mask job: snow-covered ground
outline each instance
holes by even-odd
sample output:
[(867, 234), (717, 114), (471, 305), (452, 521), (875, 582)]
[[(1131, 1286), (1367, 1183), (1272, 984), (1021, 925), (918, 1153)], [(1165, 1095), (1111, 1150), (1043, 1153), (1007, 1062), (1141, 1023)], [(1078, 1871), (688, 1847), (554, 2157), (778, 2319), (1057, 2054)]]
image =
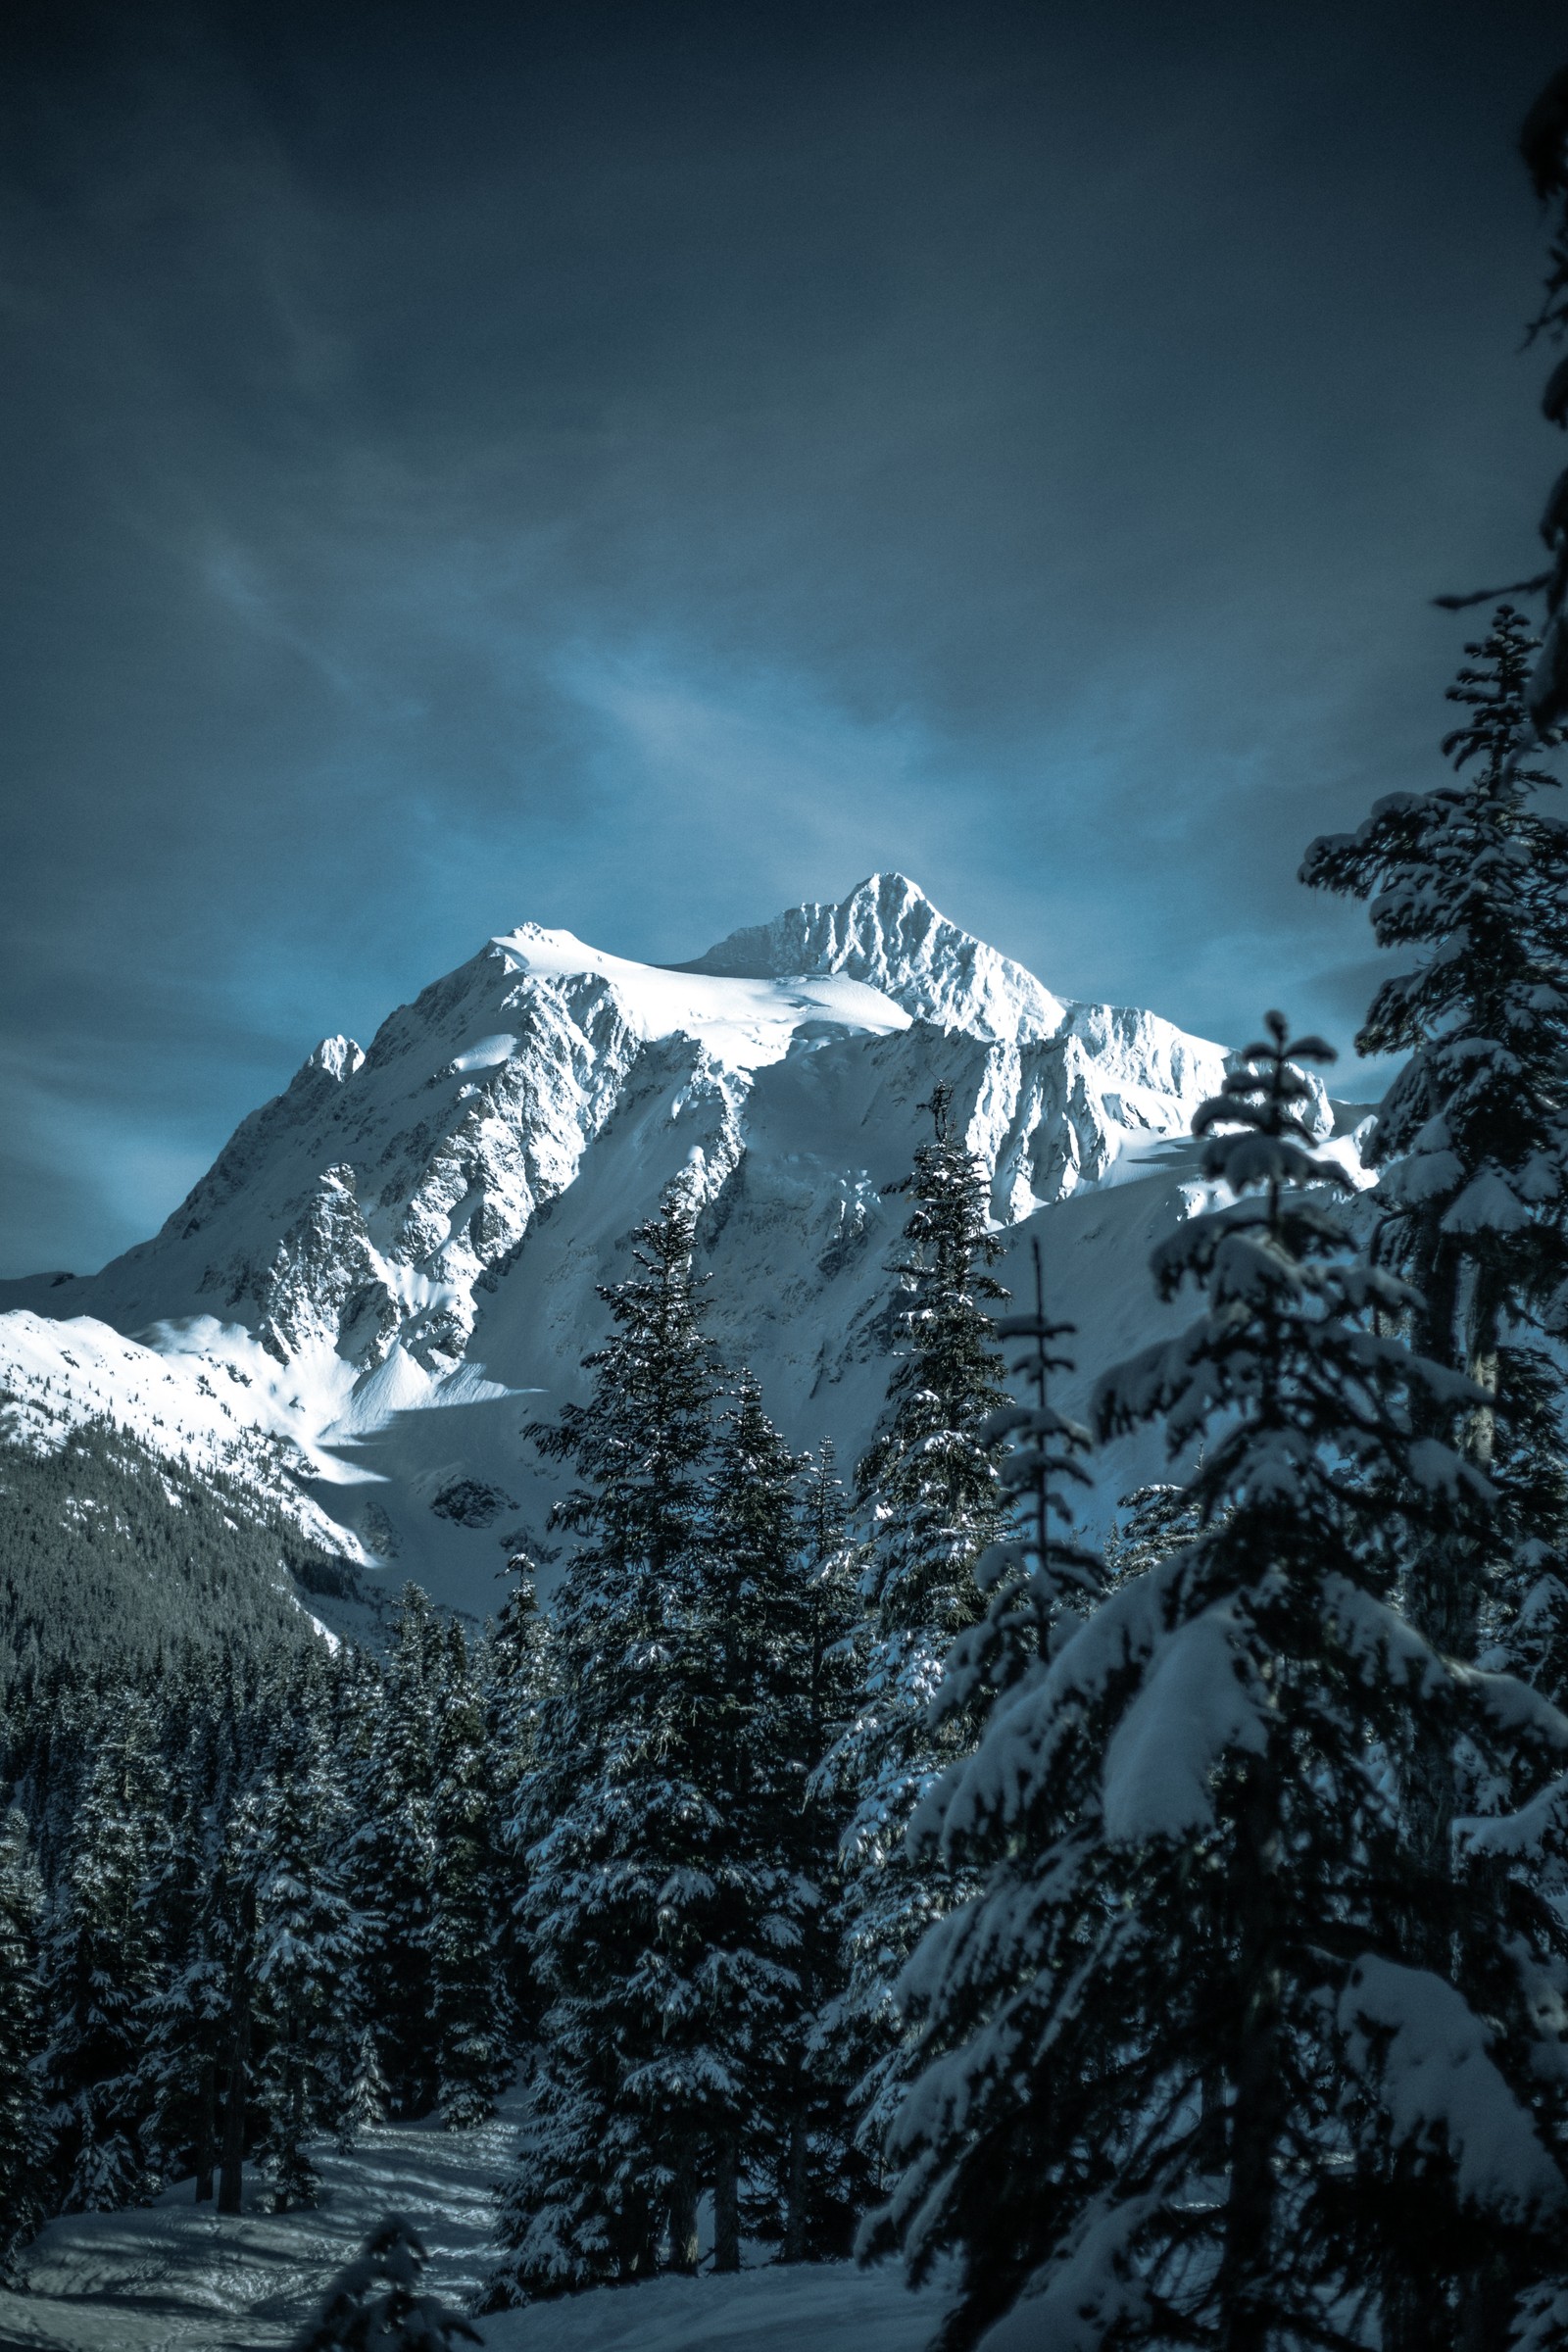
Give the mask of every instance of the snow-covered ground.
[[(461, 2306), (489, 2266), (490, 2187), (504, 2169), (516, 2135), (516, 2115), (508, 2112), (475, 2132), (457, 2134), (412, 2125), (372, 2129), (351, 2156), (318, 2150), (324, 2194), (317, 2210), (282, 2216), (268, 2213), (266, 2182), (248, 2179), (247, 2212), (226, 2220), (191, 2201), (191, 2182), (179, 2183), (151, 2207), (111, 2214), (71, 2216), (51, 2224), (27, 2255), (25, 2293), (0, 2292), (0, 2352), (274, 2352), (290, 2343), (372, 2224), (390, 2211), (409, 2218), (430, 2250), (429, 2283)], [(661, 2279), (634, 2288), (609, 2289), (478, 2322), (485, 2345), (497, 2352), (921, 2352), (936, 2328), (938, 2298), (908, 2293), (896, 2268), (861, 2273), (849, 2264), (756, 2268), (734, 2278)]]
[(924, 2352), (936, 2329), (940, 2306), (934, 2293), (910, 2294), (896, 2268), (861, 2272), (847, 2264), (756, 2269), (729, 2279), (662, 2279), (637, 2288), (604, 2290), (482, 2323), (483, 2342), (495, 2352)]

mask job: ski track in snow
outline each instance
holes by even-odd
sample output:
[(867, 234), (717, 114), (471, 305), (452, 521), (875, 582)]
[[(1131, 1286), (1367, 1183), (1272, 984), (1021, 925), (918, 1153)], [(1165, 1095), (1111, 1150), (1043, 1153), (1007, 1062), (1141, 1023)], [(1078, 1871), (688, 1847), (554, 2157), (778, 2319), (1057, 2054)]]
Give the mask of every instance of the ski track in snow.
[[(0, 2352), (285, 2352), (372, 2224), (390, 2211), (409, 2218), (430, 2251), (429, 2284), (454, 2304), (464, 2304), (492, 2260), (490, 2189), (509, 2162), (517, 2132), (515, 2098), (488, 2125), (462, 2134), (422, 2126), (385, 2126), (368, 2131), (352, 2155), (315, 2151), (324, 2189), (318, 2208), (282, 2217), (267, 2212), (268, 2183), (247, 2172), (245, 2213), (228, 2220), (193, 2203), (188, 2180), (148, 2208), (64, 2217), (49, 2226), (25, 2256), (26, 2293), (0, 2291)], [(924, 2352), (940, 2310), (933, 2293), (909, 2294), (898, 2270), (834, 2265), (758, 2268), (731, 2279), (663, 2278), (637, 2287), (600, 2290), (477, 2322), (489, 2352)]]

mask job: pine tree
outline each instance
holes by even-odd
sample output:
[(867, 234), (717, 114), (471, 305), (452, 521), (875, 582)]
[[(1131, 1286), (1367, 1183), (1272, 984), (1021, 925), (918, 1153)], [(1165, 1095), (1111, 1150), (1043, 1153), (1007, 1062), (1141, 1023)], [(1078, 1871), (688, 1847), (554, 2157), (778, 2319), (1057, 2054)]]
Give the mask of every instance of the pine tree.
[(482, 1664), (485, 1731), (497, 1811), (498, 1865), (504, 1888), (496, 1930), (498, 1965), (518, 2039), (529, 2038), (538, 2027), (539, 1995), (531, 1972), (521, 1919), (525, 1853), (530, 1825), (519, 1808), (535, 1768), (541, 1718), (553, 1663), (549, 1622), (538, 1606), (535, 1567), (525, 1553), (511, 1556), (504, 1573), (509, 1581), (508, 1594), (488, 1634)]
[(108, 1715), (76, 1819), (68, 1874), (51, 1923), (46, 1959), (47, 1995), (53, 2029), (45, 2065), (66, 2209), (107, 2210), (134, 2201), (151, 2183), (144, 2141), (139, 2023), (157, 1981), (159, 1956), (150, 1897), (160, 1871), (168, 1806), (168, 1776), (157, 1753), (154, 1720), (146, 1702), (120, 1692)]
[(355, 2022), (345, 2007), (345, 1991), (355, 1984), (355, 1937), (350, 1911), (332, 1861), (340, 1836), (340, 1807), (326, 1777), (325, 1759), (308, 1730), (282, 1743), (259, 1809), (253, 1869), (257, 1933), (252, 1984), (263, 2046), (256, 2085), (266, 2120), (262, 2153), (274, 2183), (274, 2206), (280, 2212), (316, 2203), (318, 2177), (307, 2149), (311, 2140), (339, 2130), (346, 2102)]
[(664, 2239), (676, 2267), (693, 2265), (702, 2142), (713, 2104), (702, 2037), (707, 1996), (701, 1981), (720, 1817), (710, 1790), (710, 1644), (699, 1633), (707, 1537), (704, 1469), (711, 1445), (716, 1379), (692, 1264), (694, 1210), (678, 1190), (634, 1237), (635, 1274), (602, 1293), (614, 1328), (587, 1361), (592, 1396), (529, 1433), (546, 1456), (570, 1462), (580, 1482), (554, 1514), (578, 1540), (556, 1600), (555, 1669), (539, 1721), (535, 1764), (519, 1794), (527, 1845), (523, 1905), (534, 1969), (548, 2000), (529, 2139), (503, 2194), (502, 2260), (486, 2291), (491, 2306), (650, 2273)]
[(52, 2150), (42, 2101), (43, 1995), (40, 1975), (41, 1889), (33, 1864), (25, 1818), (13, 1807), (0, 1825), (0, 2283), (13, 2283), (15, 2260), (45, 2219), (42, 2189)]
[[(1544, 334), (1558, 343), (1568, 334), (1568, 71), (1556, 74), (1533, 106), (1521, 130), (1521, 151), (1536, 192), (1551, 218), (1551, 240), (1541, 308), (1529, 330), (1531, 338)], [(1545, 641), (1532, 684), (1532, 715), (1543, 733), (1568, 720), (1568, 473), (1560, 473), (1547, 499), (1541, 528), (1552, 560), (1545, 574), (1525, 586), (1545, 591)], [(1543, 398), (1544, 413), (1559, 428), (1568, 428), (1568, 361), (1565, 357), (1550, 372)], [(1480, 600), (1443, 600), (1450, 603)]]
[(385, 2122), (390, 2100), (390, 2091), (381, 2069), (373, 2030), (368, 2025), (362, 2027), (355, 2042), (352, 2065), (338, 2126), (337, 2144), (341, 2152), (351, 2152), (366, 2132)]
[(782, 2260), (840, 2259), (849, 2251), (856, 2221), (870, 2191), (871, 2171), (854, 2136), (853, 2090), (838, 2025), (845, 1981), (842, 1957), (850, 1926), (839, 1847), (849, 1814), (843, 1796), (819, 1767), (850, 1724), (858, 1693), (857, 1633), (861, 1623), (862, 1547), (855, 1537), (832, 1440), (825, 1437), (808, 1465), (800, 1508), (799, 1543), (808, 1615), (803, 1724), (800, 1744), (805, 1776), (797, 1832), (802, 1872), (813, 1895), (803, 1919), (799, 1963), (804, 2010), (802, 2028), (791, 2053), (798, 2071), (790, 2099), (781, 2189), (784, 2226)]
[(219, 2054), (228, 2003), (224, 1969), (215, 1947), (216, 1833), (214, 1821), (192, 1801), (188, 1788), (183, 1815), (172, 1824), (161, 1877), (149, 1896), (162, 1952), (154, 1984), (139, 2013), (135, 2033), (143, 2050), (139, 2098), (144, 2120), (143, 2134), (156, 2173), (166, 2180), (190, 2171), (197, 2202), (213, 2197), (216, 2161)]
[(439, 2112), (447, 2129), (469, 2129), (493, 2114), (495, 2098), (512, 2075), (512, 2021), (502, 1964), (500, 1924), (503, 1906), (494, 1754), (487, 1741), (482, 1701), (461, 1628), (452, 1623), (445, 1634), (445, 1662), (436, 1738), (436, 1780), (431, 1816), (434, 1848), (429, 1937), (432, 2030)]
[(240, 1780), (228, 1807), (213, 1886), (210, 1933), (212, 1953), (221, 1973), (223, 2015), (219, 2036), (218, 2086), (221, 2102), (217, 2205), (220, 2215), (234, 2216), (242, 2211), (244, 2163), (253, 2137), (255, 1973), (258, 1936), (257, 1867), (261, 1851), (259, 1793)]
[(857, 1491), (873, 1529), (866, 1578), (862, 1697), (822, 1771), (826, 1782), (853, 1794), (846, 1837), (848, 1989), (831, 2027), (845, 2061), (862, 2070), (859, 2100), (867, 2143), (874, 2146), (898, 2098), (906, 2044), (892, 1989), (901, 1966), (954, 1892), (940, 1875), (908, 1863), (905, 1836), (916, 1806), (936, 1777), (970, 1740), (974, 1725), (954, 1715), (934, 1729), (928, 1715), (952, 1640), (984, 1614), (975, 1564), (999, 1533), (1004, 1506), (987, 1425), (1006, 1400), (988, 1306), (1006, 1296), (987, 1271), (1001, 1248), (987, 1225), (985, 1173), (954, 1127), (950, 1089), (938, 1086), (929, 1105), (936, 1134), (916, 1151), (905, 1253), (895, 1264), (907, 1296), (884, 1426), (860, 1465)]
[(297, 2338), (292, 2352), (448, 2352), (454, 2341), (481, 2342), (477, 2330), (421, 2284), (428, 2258), (425, 2247), (409, 2223), (390, 2215), (369, 2233), (360, 2256), (334, 2281), (318, 2320)]
[(1412, 1356), (1389, 1327), (1412, 1308), (1400, 1278), (1359, 1261), (1331, 1199), (1344, 1174), (1317, 1157), (1299, 1111), (1310, 1090), (1294, 1063), (1328, 1050), (1271, 1027), (1198, 1119), (1206, 1171), (1235, 1200), (1183, 1225), (1154, 1255), (1162, 1295), (1193, 1285), (1205, 1299), (1198, 1321), (1106, 1377), (1096, 1398), (1103, 1435), (1162, 1416), (1174, 1458), (1207, 1445), (1183, 1488), (1196, 1524), (1187, 1542), (1125, 1573), (1097, 1609), (998, 1697), (976, 1754), (956, 1765), (921, 1810), (914, 1841), (979, 1881), (975, 1897), (932, 1930), (905, 1978), (905, 1998), (922, 2021), (925, 2069), (898, 2116), (891, 2150), (906, 2171), (869, 2242), (901, 2241), (918, 2276), (945, 2246), (960, 2254), (960, 2292), (941, 2341), (956, 2352), (1020, 2303), (1017, 2341), (1126, 2347), (1201, 2343), (1222, 2352), (1379, 2340), (1388, 2280), (1401, 2274), (1399, 2190), (1415, 2180), (1435, 2268), (1476, 2228), (1491, 2232), (1520, 2279), (1542, 2261), (1568, 2195), (1556, 2150), (1562, 2082), (1528, 1995), (1562, 1968), (1561, 1933), (1543, 1904), (1517, 1906), (1480, 2009), (1441, 1970), (1409, 1962), (1407, 1921), (1448, 1895), (1408, 1838), (1399, 1779), (1431, 1722), (1472, 1740), (1498, 1773), (1560, 1756), (1567, 1724), (1527, 1690), (1451, 1667), (1389, 1604), (1398, 1551), (1411, 1532), (1487, 1507), (1487, 1485), (1453, 1448), (1421, 1432), (1438, 1407), (1475, 1398), (1461, 1377)]
[[(707, 1778), (722, 1814), (715, 1863), (715, 1902), (705, 1932), (709, 1942), (706, 2036), (721, 2077), (708, 2121), (713, 2143), (715, 2270), (739, 2269), (741, 2174), (785, 2171), (808, 2016), (801, 1965), (808, 1919), (818, 1903), (807, 1835), (806, 1784), (812, 1739), (813, 1676), (820, 1681), (820, 1595), (801, 1573), (797, 1483), (801, 1467), (765, 1414), (756, 1378), (743, 1371), (721, 1422), (710, 1485), (710, 1553), (696, 1627), (708, 1652), (710, 1738)], [(775, 2213), (765, 2206), (757, 2219), (771, 2230)]]
[[(1513, 1371), (1547, 1408), (1537, 1420), (1531, 1453), (1548, 1442), (1563, 1396), (1560, 1374), (1531, 1334), (1558, 1323), (1568, 1271), (1568, 829), (1538, 803), (1559, 780), (1541, 764), (1526, 694), (1534, 641), (1519, 614), (1504, 604), (1448, 695), (1470, 714), (1444, 742), (1457, 780), (1427, 793), (1385, 798), (1356, 833), (1315, 842), (1301, 868), (1306, 883), (1368, 900), (1379, 946), (1417, 951), (1416, 966), (1382, 983), (1356, 1041), (1361, 1053), (1408, 1056), (1380, 1111), (1364, 1157), (1378, 1170), (1378, 1255), (1418, 1289), (1413, 1335), (1422, 1353), (1466, 1371), (1490, 1398), (1464, 1414), (1459, 1443), (1481, 1469), (1500, 1472), (1503, 1501), (1511, 1501), (1517, 1464), (1497, 1456), (1497, 1419), (1510, 1413)], [(1448, 1549), (1428, 1557), (1410, 1604), (1427, 1633), (1456, 1655), (1475, 1656), (1487, 1564)], [(1527, 1474), (1520, 1508), (1502, 1513), (1500, 1542), (1540, 1543), (1540, 1494)], [(1568, 1543), (1561, 1513), (1549, 1534), (1555, 1550)]]
[(1114, 1581), (1154, 1567), (1198, 1535), (1200, 1523), (1196, 1505), (1184, 1486), (1168, 1482), (1157, 1482), (1136, 1489), (1120, 1498), (1118, 1510), (1127, 1515), (1113, 1522), (1103, 1544), (1106, 1573)]
[[(1543, 764), (1528, 697), (1534, 640), (1519, 613), (1503, 604), (1448, 694), (1467, 715), (1444, 741), (1456, 780), (1431, 792), (1383, 800), (1356, 833), (1314, 843), (1301, 871), (1306, 882), (1368, 900), (1379, 946), (1416, 951), (1415, 966), (1382, 984), (1356, 1042), (1361, 1052), (1408, 1056), (1380, 1111), (1365, 1156), (1378, 1170), (1376, 1254), (1416, 1286), (1412, 1332), (1421, 1352), (1469, 1376), (1483, 1396), (1433, 1408), (1429, 1434), (1448, 1440), (1492, 1481), (1494, 1508), (1421, 1542), (1404, 1564), (1400, 1597), (1414, 1625), (1446, 1655), (1523, 1667), (1556, 1699), (1565, 1695), (1562, 1628), (1568, 1624), (1568, 1459), (1561, 1427), (1568, 1393), (1548, 1337), (1562, 1323), (1568, 1271), (1568, 831), (1540, 802), (1557, 780)], [(1454, 1822), (1482, 1802), (1466, 1751), (1437, 1729), (1414, 1764), (1410, 1831), (1433, 1873), (1452, 1871)], [(1390, 2352), (1427, 2346), (1446, 2323), (1436, 2301), (1446, 2295), (1431, 2266), (1417, 2258), (1407, 2287), (1408, 2313), (1392, 2316)], [(1411, 1924), (1411, 1945), (1437, 1967), (1448, 1963), (1447, 1926)], [(1472, 2299), (1496, 2303), (1495, 2288), (1476, 2280)]]
[(1089, 1433), (1049, 1400), (1050, 1375), (1073, 1370), (1071, 1359), (1055, 1351), (1075, 1327), (1047, 1317), (1040, 1242), (1032, 1240), (1035, 1310), (1003, 1318), (995, 1325), (999, 1340), (1027, 1343), (1007, 1369), (1032, 1392), (1032, 1402), (1003, 1405), (984, 1427), (988, 1443), (1003, 1449), (997, 1465), (998, 1484), (1007, 1500), (1004, 1520), (975, 1567), (975, 1582), (985, 1598), (984, 1615), (957, 1636), (949, 1656), (947, 1676), (931, 1706), (933, 1722), (972, 1716), (981, 1691), (1004, 1691), (1038, 1660), (1049, 1658), (1077, 1631), (1103, 1592), (1104, 1564), (1074, 1535), (1070, 1489), (1089, 1482), (1081, 1457), (1090, 1445)]
[(443, 1632), (425, 1593), (411, 1582), (400, 1594), (386, 1668), (378, 1690), (358, 1695), (367, 1717), (365, 1760), (353, 1777), (353, 1807), (357, 1822), (347, 1853), (349, 1890), (362, 1930), (360, 2000), (376, 2033), (380, 2057), (398, 2116), (416, 2119), (430, 2111), (438, 2092), (436, 2057), (428, 2027), (432, 2001), (431, 1919), (436, 1854), (434, 1816), (437, 1730), (443, 1663)]

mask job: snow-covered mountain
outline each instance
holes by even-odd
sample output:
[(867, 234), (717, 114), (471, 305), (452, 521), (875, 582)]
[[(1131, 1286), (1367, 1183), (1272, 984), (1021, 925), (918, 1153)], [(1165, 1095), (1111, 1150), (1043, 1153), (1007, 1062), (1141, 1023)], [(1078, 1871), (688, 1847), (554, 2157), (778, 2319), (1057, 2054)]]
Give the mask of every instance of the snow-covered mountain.
[(731, 1362), (752, 1364), (787, 1436), (803, 1445), (831, 1433), (850, 1460), (868, 1434), (884, 1393), (889, 1253), (906, 1207), (887, 1193), (907, 1171), (934, 1083), (945, 1082), (991, 1181), (992, 1214), (1010, 1241), (1047, 1223), (1053, 1297), (1080, 1320), (1095, 1363), (1141, 1338), (1150, 1321), (1147, 1247), (1180, 1210), (1195, 1170), (1184, 1141), (1195, 1105), (1217, 1087), (1225, 1053), (1145, 1011), (1070, 1003), (948, 920), (902, 875), (873, 876), (839, 905), (803, 905), (677, 968), (632, 963), (530, 923), (503, 936), (387, 1018), (368, 1048), (334, 1036), (311, 1053), (287, 1090), (249, 1117), (159, 1234), (96, 1274), (4, 1286), (0, 1376), (24, 1400), (39, 1363), (71, 1351), (96, 1368), (75, 1381), (144, 1429), (171, 1421), (149, 1402), (175, 1382), (187, 1427), (234, 1416), (281, 1447), (332, 1519), (393, 1584), (415, 1574), (442, 1598), (479, 1614), (493, 1606), (501, 1542), (542, 1535), (552, 1488), (520, 1432), (580, 1389), (578, 1362), (605, 1320), (594, 1289), (622, 1270), (624, 1237), (681, 1172), (698, 1184), (718, 1343)]

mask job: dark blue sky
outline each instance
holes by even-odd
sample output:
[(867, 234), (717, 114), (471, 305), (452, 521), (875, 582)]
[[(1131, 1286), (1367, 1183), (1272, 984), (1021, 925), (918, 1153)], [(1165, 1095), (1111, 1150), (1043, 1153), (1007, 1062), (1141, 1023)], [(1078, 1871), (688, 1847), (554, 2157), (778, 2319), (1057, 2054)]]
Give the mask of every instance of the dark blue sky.
[(1029, 5), (520, 6), (79, 7), (48, 0), (0, 35), (4, 789), (1, 1273), (93, 1264), (160, 1222), (243, 1112), (282, 1085), (322, 1031), (370, 1032), (387, 1010), (501, 928), (535, 917), (634, 956), (686, 957), (729, 929), (894, 865), (1060, 992), (1145, 1003), (1204, 1033), (1234, 1039), (1273, 1001), (1348, 1041), (1367, 986), (1364, 919), (1295, 885), (1304, 841), (1356, 818), (1378, 792), (1432, 777), (1465, 623), (1432, 610), (1431, 593), (1527, 569), (1556, 439), (1536, 416), (1543, 358), (1518, 350), (1541, 262), (1540, 222), (1511, 144), (1523, 109), (1568, 49), (1561, 9), (1531, 4)]

